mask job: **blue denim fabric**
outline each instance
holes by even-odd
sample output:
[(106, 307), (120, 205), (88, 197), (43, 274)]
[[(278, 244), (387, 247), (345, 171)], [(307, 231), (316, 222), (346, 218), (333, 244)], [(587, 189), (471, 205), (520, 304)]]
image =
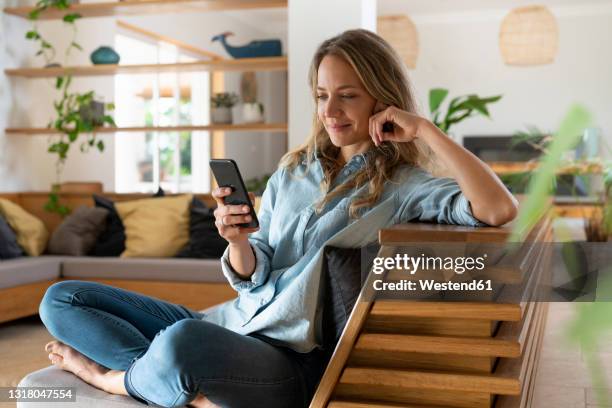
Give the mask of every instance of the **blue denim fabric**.
[[(365, 192), (366, 186), (350, 191), (328, 203), (319, 214), (314, 208), (323, 195), (320, 185), (324, 175), (320, 161), (316, 157), (309, 161), (305, 160), (295, 169), (279, 168), (272, 176), (263, 195), (259, 214), (260, 230), (250, 236), (249, 240), (256, 256), (256, 268), (250, 280), (242, 280), (233, 270), (229, 261), (229, 247), (222, 257), (223, 273), (240, 296), (207, 314), (202, 318), (242, 334), (259, 333), (299, 352), (307, 352), (322, 344), (322, 305), (320, 293), (321, 286), (322, 250), (327, 244), (339, 247), (362, 247), (377, 240), (379, 229), (400, 223), (423, 221), (474, 226), (486, 225), (473, 217), (469, 203), (454, 180), (447, 178), (436, 178), (420, 168), (406, 165), (397, 170), (393, 180), (387, 182), (379, 202), (357, 220), (349, 219), (348, 208), (352, 198)], [(365, 165), (368, 172), (378, 171), (368, 160), (369, 152), (352, 157), (331, 185), (331, 189), (347, 180)]]
[(321, 352), (300, 354), (288, 349), (271, 345), (262, 337), (241, 335), (217, 325), (201, 320), (202, 315), (186, 308), (135, 293), (94, 282), (66, 281), (54, 284), (47, 290), (39, 309), (42, 321), (53, 336), (105, 367), (118, 370), (126, 370), (125, 385), (129, 394), (141, 402), (166, 407), (182, 406), (194, 399), (199, 391), (220, 407), (307, 407), (329, 357)]

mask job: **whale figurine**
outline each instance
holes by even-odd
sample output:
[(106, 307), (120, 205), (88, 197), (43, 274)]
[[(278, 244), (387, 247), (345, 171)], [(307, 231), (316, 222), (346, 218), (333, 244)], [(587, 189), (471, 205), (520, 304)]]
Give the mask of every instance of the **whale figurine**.
[(237, 59), (242, 58), (273, 57), (282, 55), (282, 48), (281, 41), (277, 39), (254, 40), (247, 44), (242, 46), (233, 46), (228, 44), (226, 40), (227, 37), (234, 34), (231, 32), (224, 32), (213, 37), (211, 41), (219, 41), (224, 47), (228, 54), (232, 57)]

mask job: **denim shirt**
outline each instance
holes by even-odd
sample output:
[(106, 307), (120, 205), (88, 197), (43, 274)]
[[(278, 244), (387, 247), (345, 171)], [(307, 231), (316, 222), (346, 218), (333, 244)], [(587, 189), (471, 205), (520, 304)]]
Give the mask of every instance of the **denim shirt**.
[[(485, 225), (473, 217), (469, 203), (456, 182), (448, 178), (436, 178), (418, 167), (404, 165), (396, 170), (393, 181), (388, 181), (377, 204), (363, 213), (358, 220), (349, 218), (348, 209), (352, 197), (367, 191), (365, 186), (329, 201), (320, 213), (315, 212), (315, 207), (323, 195), (320, 186), (323, 176), (321, 164), (316, 157), (308, 164), (305, 160), (293, 170), (279, 168), (269, 179), (258, 214), (260, 229), (248, 237), (256, 258), (255, 270), (249, 281), (241, 279), (230, 266), (228, 247), (221, 259), (223, 272), (230, 284), (238, 293), (238, 297), (204, 313), (203, 319), (215, 323), (242, 334), (256, 334), (268, 337), (272, 343), (289, 347), (299, 352), (308, 352), (321, 344), (322, 301), (320, 294), (323, 248), (328, 245), (340, 247), (362, 247), (377, 240), (379, 229), (400, 223), (423, 221), (474, 226)], [(330, 190), (353, 176), (356, 171), (367, 165), (367, 171), (377, 171), (367, 160), (368, 153), (352, 156), (332, 184)]]

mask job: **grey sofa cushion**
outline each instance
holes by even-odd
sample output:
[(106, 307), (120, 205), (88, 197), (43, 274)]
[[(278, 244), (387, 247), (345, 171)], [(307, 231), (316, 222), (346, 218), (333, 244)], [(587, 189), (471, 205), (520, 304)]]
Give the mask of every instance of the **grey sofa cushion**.
[(51, 256), (44, 256), (40, 257), (23, 257), (4, 261), (0, 261), (0, 289), (8, 288), (26, 284), (57, 279), (60, 277), (60, 266), (63, 258)]
[[(47, 404), (55, 408), (76, 408), (80, 407), (93, 408), (107, 408), (143, 407), (144, 405), (130, 397), (110, 394), (96, 388), (84, 382), (72, 374), (55, 367), (51, 366), (31, 373), (24, 377), (18, 385), (20, 387), (74, 387), (76, 402), (55, 402)], [(41, 402), (20, 402), (16, 404), (18, 408), (41, 408)]]
[(80, 206), (59, 225), (55, 230), (52, 235), (48, 245), (48, 250), (49, 254), (80, 256), (86, 255), (94, 246), (99, 235), (104, 229), (106, 225), (106, 221), (109, 211), (103, 208), (95, 207)]
[(97, 257), (63, 257), (62, 262), (62, 276), (69, 279), (90, 278), (144, 280), (175, 281), (198, 282), (213, 282), (226, 283), (227, 281), (222, 272), (220, 260), (216, 259), (188, 259), (166, 258), (119, 258)]

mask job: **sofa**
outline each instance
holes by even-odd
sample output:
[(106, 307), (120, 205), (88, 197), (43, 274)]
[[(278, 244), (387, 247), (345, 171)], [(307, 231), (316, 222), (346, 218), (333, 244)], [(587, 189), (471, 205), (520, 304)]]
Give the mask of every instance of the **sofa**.
[[(55, 282), (67, 279), (92, 280), (152, 296), (197, 310), (206, 308), (234, 298), (236, 294), (222, 274), (219, 259), (151, 258), (82, 257), (41, 255), (37, 257), (23, 257), (0, 262), (0, 323), (37, 314), (39, 304), (47, 288)], [(56, 214), (44, 211), (44, 204), (48, 198), (48, 193), (41, 192), (31, 193), (8, 193), (0, 194), (1, 198), (9, 199), (40, 219), (51, 233), (63, 220)], [(82, 205), (94, 206), (91, 193), (61, 193), (60, 199), (72, 208)], [(103, 195), (115, 201), (130, 200), (147, 197), (145, 194), (120, 194), (108, 193)], [(195, 195), (211, 207), (215, 205), (211, 195)]]

